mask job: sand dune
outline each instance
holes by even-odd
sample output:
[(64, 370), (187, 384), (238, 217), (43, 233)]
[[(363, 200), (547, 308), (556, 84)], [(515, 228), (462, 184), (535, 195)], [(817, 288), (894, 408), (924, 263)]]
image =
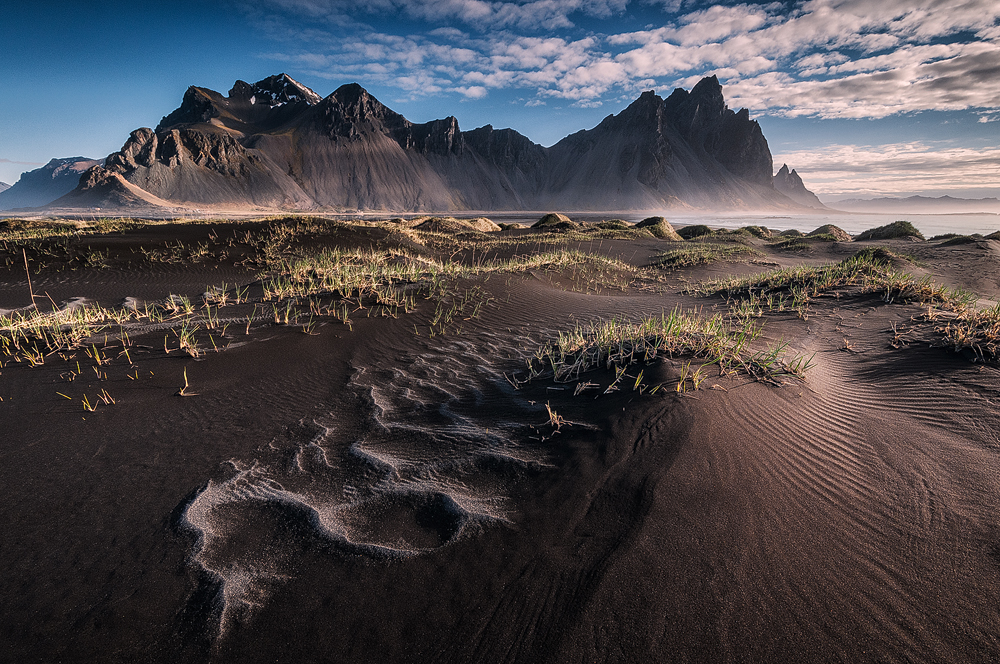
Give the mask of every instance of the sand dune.
[[(723, 298), (683, 292), (689, 285), (728, 274), (754, 274), (783, 265), (825, 265), (877, 244), (899, 253), (902, 268), (997, 300), (996, 242), (829, 242), (809, 240), (795, 250), (749, 235), (707, 241), (745, 244), (760, 253), (668, 271), (646, 267), (661, 253), (706, 242), (673, 242), (636, 231), (454, 233), (446, 223), (426, 232), (400, 224), (289, 221), (138, 226), (80, 235), (66, 245), (29, 243), (33, 288), (49, 304), (158, 305), (164, 319), (134, 321), (128, 342), (112, 327), (34, 366), (11, 349), (0, 372), (0, 423), (6, 431), (0, 475), (6, 490), (2, 640), (17, 661), (511, 661), (991, 661), (1000, 654), (997, 602), (1000, 420), (997, 365), (945, 349), (940, 328), (956, 314), (941, 308), (935, 321), (925, 321), (926, 305), (886, 301), (848, 286), (812, 298), (801, 317), (791, 310), (763, 314), (760, 347), (787, 341), (789, 355), (813, 358), (805, 377), (764, 382), (706, 365), (699, 390), (683, 377), (705, 361), (679, 355), (629, 367), (626, 380), (603, 368), (564, 384), (542, 375), (526, 383), (528, 363), (541, 345), (597, 320), (642, 318), (675, 309), (728, 312)], [(344, 293), (265, 299), (281, 259), (336, 249), (394, 251), (388, 264), (427, 265), (435, 259), (482, 270), (445, 278), (439, 291), (417, 278), (396, 282), (397, 296), (413, 295), (412, 304), (391, 305)], [(9, 261), (0, 288), (0, 307), (13, 311), (29, 302), (23, 267)], [(597, 255), (582, 263), (569, 254), (517, 269), (486, 271), (491, 262), (566, 249)], [(194, 326), (199, 353), (184, 352), (181, 332)], [(172, 313), (182, 295), (201, 307), (193, 314)], [(217, 309), (219, 289), (225, 282), (230, 301)], [(115, 403), (96, 401), (100, 389)]]

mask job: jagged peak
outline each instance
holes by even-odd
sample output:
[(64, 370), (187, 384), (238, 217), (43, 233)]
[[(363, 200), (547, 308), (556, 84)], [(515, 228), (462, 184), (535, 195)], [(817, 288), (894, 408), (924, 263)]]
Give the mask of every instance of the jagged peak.
[(781, 167), (775, 177), (786, 177), (790, 174), (789, 169), (787, 165), (783, 163), (782, 167)]
[(343, 103), (371, 99), (375, 99), (365, 88), (356, 82), (340, 85), (328, 98), (332, 97)]
[(261, 80), (254, 84), (254, 90), (273, 95), (274, 100), (279, 103), (285, 103), (293, 101), (304, 101), (312, 105), (318, 104), (322, 99), (316, 92), (284, 73), (280, 73)]
[(398, 121), (406, 121), (403, 117), (383, 104), (359, 84), (355, 82), (342, 85), (322, 101), (326, 105), (339, 107), (345, 118), (355, 120), (364, 120), (374, 118), (391, 118)]
[(702, 78), (691, 90), (691, 95), (696, 96), (711, 96), (722, 95), (722, 87), (716, 74), (711, 76)]
[(229, 98), (240, 98), (246, 100), (252, 105), (266, 104), (273, 108), (287, 103), (304, 102), (310, 105), (316, 105), (323, 99), (311, 89), (286, 74), (282, 73), (267, 77), (251, 85), (238, 79), (229, 93)]
[(610, 123), (614, 123), (618, 118), (628, 121), (633, 121), (639, 118), (655, 117), (659, 113), (663, 103), (663, 99), (651, 91), (645, 91), (633, 102), (616, 116), (612, 114), (608, 116), (601, 122), (599, 126), (606, 126)]
[(158, 132), (179, 124), (195, 124), (203, 122), (207, 122), (211, 119), (219, 116), (219, 111), (215, 104), (216, 98), (221, 98), (213, 91), (195, 86), (189, 86), (185, 92), (180, 107), (161, 119), (154, 131)]

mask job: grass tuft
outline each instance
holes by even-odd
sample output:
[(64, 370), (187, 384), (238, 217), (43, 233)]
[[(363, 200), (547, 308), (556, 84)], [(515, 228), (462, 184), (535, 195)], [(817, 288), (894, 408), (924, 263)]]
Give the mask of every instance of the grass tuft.
[(908, 221), (899, 220), (887, 225), (867, 230), (858, 235), (853, 239), (856, 241), (863, 241), (882, 240), (902, 238), (911, 238), (919, 240), (924, 240), (923, 234)]
[[(619, 318), (604, 320), (560, 334), (554, 342), (540, 347), (528, 362), (530, 378), (550, 376), (557, 382), (565, 383), (580, 379), (583, 373), (599, 368), (616, 369), (616, 378), (606, 393), (623, 381), (625, 368), (636, 363), (649, 363), (660, 358), (688, 357), (700, 361), (702, 367), (717, 365), (721, 373), (743, 373), (757, 380), (776, 381), (777, 377), (785, 375), (803, 377), (809, 363), (802, 361), (785, 362), (785, 346), (755, 351), (750, 346), (760, 337), (761, 325), (732, 326), (720, 313), (709, 318), (694, 310), (686, 312), (676, 308), (670, 312), (632, 322)], [(688, 374), (697, 385), (701, 382), (700, 372)], [(636, 378), (634, 390), (638, 390), (642, 382), (641, 376)]]
[(732, 261), (744, 261), (757, 257), (764, 256), (761, 252), (751, 247), (743, 245), (726, 245), (707, 243), (700, 243), (696, 244), (688, 244), (680, 248), (669, 251), (654, 257), (650, 266), (673, 270), (696, 265), (708, 264), (723, 260)]

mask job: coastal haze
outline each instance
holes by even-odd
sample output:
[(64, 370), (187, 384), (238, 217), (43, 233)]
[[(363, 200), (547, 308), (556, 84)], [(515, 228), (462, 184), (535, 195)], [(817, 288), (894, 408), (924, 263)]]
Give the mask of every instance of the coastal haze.
[[(252, 3), (33, 4), (4, 9), (5, 90), (0, 106), (0, 473), (7, 501), (1, 515), (0, 660), (51, 662), (982, 662), (1000, 659), (1000, 242), (1000, 7), (994, 2), (816, 0), (759, 4), (652, 0), (385, 1), (263, 0)], [(156, 26), (156, 37), (129, 44), (137, 26)]]

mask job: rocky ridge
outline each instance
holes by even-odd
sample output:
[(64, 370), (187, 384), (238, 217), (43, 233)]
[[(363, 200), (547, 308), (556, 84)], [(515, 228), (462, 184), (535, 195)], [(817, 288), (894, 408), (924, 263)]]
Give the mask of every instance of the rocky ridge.
[(82, 157), (71, 157), (51, 160), (42, 167), (23, 173), (18, 181), (4, 189), (0, 188), (0, 210), (5, 210), (43, 206), (71, 191), (79, 185), (81, 174), (90, 168), (100, 164), (104, 161)]
[(808, 190), (795, 170), (789, 170), (787, 164), (783, 164), (780, 170), (774, 175), (773, 182), (775, 189), (794, 201), (806, 207), (820, 209), (828, 209), (814, 193)]
[(343, 85), (325, 98), (282, 73), (251, 84), (238, 80), (226, 96), (198, 86), (187, 89), (179, 108), (164, 117), (155, 129), (141, 128), (133, 131), (121, 150), (108, 156), (103, 170), (81, 179), (76, 192), (53, 206), (102, 201), (94, 188), (108, 189), (110, 173), (135, 188), (140, 200), (162, 200), (179, 206), (346, 211), (352, 210), (419, 211), (565, 209), (575, 210), (654, 209), (676, 207), (744, 209), (797, 209), (801, 206), (773, 186), (771, 155), (761, 129), (745, 109), (735, 113), (727, 107), (717, 77), (704, 78), (689, 92), (678, 89), (665, 99), (647, 91), (618, 115), (610, 115), (595, 128), (578, 132), (546, 149), (513, 130), (484, 127), (462, 132), (455, 116), (418, 124), (389, 109), (358, 84)]

